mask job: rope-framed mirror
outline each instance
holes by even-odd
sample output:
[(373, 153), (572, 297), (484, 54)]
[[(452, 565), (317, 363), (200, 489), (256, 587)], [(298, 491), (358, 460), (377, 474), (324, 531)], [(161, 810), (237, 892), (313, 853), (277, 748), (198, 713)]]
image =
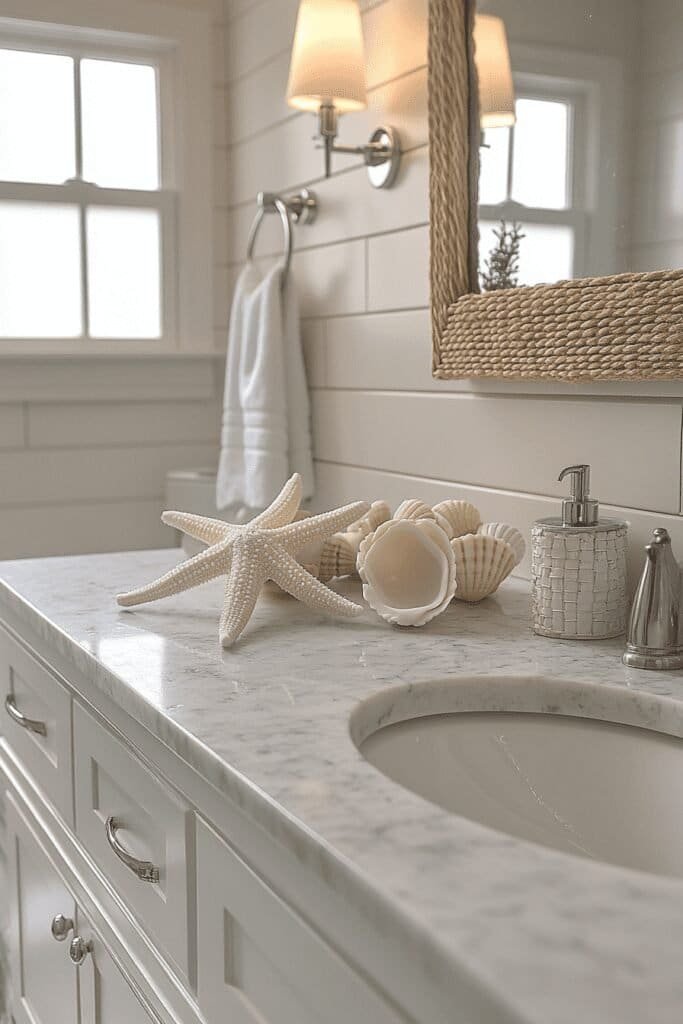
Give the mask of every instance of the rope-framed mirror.
[[(624, 125), (624, 96), (632, 96), (631, 63), (617, 53), (599, 53), (597, 35), (582, 50), (572, 35), (572, 47), (530, 45), (522, 38), (521, 16), (529, 18), (534, 2), (540, 10), (558, 7), (543, 0), (429, 0), (430, 25), (429, 62), (431, 289), (434, 376), (440, 378), (496, 378), (575, 381), (662, 380), (683, 379), (683, 271), (674, 265), (676, 247), (655, 246), (638, 217), (631, 256), (623, 240), (628, 235), (626, 190), (636, 173), (626, 161), (639, 159), (633, 124)], [(505, 24), (509, 14), (512, 30), (505, 35), (514, 99), (505, 148), (502, 131), (487, 143), (484, 50), (481, 17)], [(555, 211), (533, 206), (533, 152), (529, 150), (534, 124), (540, 147), (538, 185), (543, 203), (555, 203)], [(526, 278), (509, 274), (526, 233), (535, 243), (527, 243)], [(590, 0), (570, 4), (596, 32)], [(680, 251), (683, 255), (683, 186), (680, 179), (671, 183), (680, 201)], [(566, 199), (550, 195), (552, 174), (558, 177)], [(573, 166), (563, 172), (559, 157), (573, 148)], [(677, 223), (666, 223), (664, 233), (678, 232)], [(649, 269), (648, 244), (653, 252), (654, 269)], [(498, 89), (500, 64), (496, 64), (494, 87)], [(489, 223), (482, 222), (481, 209), (487, 210)], [(621, 37), (622, 26), (615, 26), (614, 37)]]

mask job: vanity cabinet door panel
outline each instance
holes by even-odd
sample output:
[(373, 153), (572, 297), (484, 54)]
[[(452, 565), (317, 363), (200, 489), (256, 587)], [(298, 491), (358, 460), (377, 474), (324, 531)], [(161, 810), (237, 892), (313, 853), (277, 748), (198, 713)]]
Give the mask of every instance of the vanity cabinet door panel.
[(124, 977), (101, 940), (92, 930), (83, 913), (79, 911), (79, 935), (90, 944), (90, 951), (79, 970), (80, 1004), (80, 1024), (150, 1024), (158, 1019), (147, 1010)]
[[(188, 806), (82, 707), (74, 704), (74, 738), (76, 833), (109, 881), (154, 941), (184, 975), (188, 974), (188, 850), (190, 846), (192, 815)], [(147, 863), (159, 873), (156, 881), (145, 880), (125, 857)], [(107, 821), (110, 817), (116, 820), (115, 835), (107, 834)]]
[(197, 861), (198, 895), (197, 907), (198, 1003), (208, 1024), (268, 1024), (347, 1024), (354, 1020), (376, 1024), (398, 1024), (404, 1019), (266, 885), (221, 837), (202, 821), (197, 821)]
[(26, 770), (68, 824), (73, 822), (71, 723), (71, 699), (69, 693), (54, 676), (0, 627), (0, 731)]
[(8, 793), (4, 797), (7, 816), (7, 847), (9, 870), (11, 996), (12, 1014), (16, 1024), (78, 1024), (78, 980), (76, 970), (69, 960), (68, 952), (70, 933), (66, 941), (58, 942), (51, 935), (51, 923), (58, 913), (75, 921), (76, 910), (73, 898), (49, 859), (33, 835), (28, 824)]

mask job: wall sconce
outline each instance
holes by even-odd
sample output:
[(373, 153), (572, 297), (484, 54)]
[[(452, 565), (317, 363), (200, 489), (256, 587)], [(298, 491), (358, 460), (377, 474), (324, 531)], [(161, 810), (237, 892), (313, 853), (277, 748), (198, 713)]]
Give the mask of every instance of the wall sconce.
[(388, 188), (394, 183), (400, 167), (401, 151), (397, 133), (391, 127), (381, 126), (375, 130), (367, 144), (353, 147), (336, 144), (339, 114), (363, 110), (368, 106), (365, 77), (365, 58), (361, 19), (357, 0), (301, 0), (299, 8), (291, 62), (287, 96), (289, 105), (300, 110), (317, 112), (319, 119), (319, 131), (325, 154), (325, 177), (331, 177), (332, 153), (357, 154), (363, 156), (371, 184), (377, 188)]
[(474, 27), (474, 60), (477, 72), (479, 88), (480, 123), (482, 129), (510, 126), (516, 122), (515, 97), (509, 49), (505, 25), (501, 18), (487, 15), (476, 15)]

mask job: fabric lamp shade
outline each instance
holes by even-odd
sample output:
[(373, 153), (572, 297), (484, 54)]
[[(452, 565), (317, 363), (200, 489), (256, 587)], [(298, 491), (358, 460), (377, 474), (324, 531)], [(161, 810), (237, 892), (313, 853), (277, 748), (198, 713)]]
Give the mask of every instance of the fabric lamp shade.
[(505, 25), (501, 18), (488, 15), (477, 15), (475, 19), (474, 32), (474, 59), (478, 77), (481, 127), (484, 129), (511, 125), (515, 123), (515, 97), (509, 49)]
[(357, 0), (301, 0), (293, 47), (287, 95), (289, 105), (300, 110), (318, 111), (321, 105), (332, 103), (340, 113), (362, 110), (367, 106), (365, 74), (365, 58), (361, 18)]

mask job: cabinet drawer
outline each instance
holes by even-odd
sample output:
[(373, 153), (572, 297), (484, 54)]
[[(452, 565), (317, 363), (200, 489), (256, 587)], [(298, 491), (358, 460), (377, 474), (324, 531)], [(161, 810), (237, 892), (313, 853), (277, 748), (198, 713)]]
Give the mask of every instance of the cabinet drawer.
[(198, 999), (207, 1024), (256, 1024), (347, 1024), (354, 1020), (376, 1024), (405, 1024), (404, 1020), (378, 994), (251, 870), (245, 862), (205, 822), (197, 821), (197, 865), (198, 887), (197, 922), (198, 950)]
[(4, 631), (0, 630), (0, 730), (28, 773), (67, 823), (73, 824), (71, 722), (71, 699), (69, 694), (57, 679)]
[[(110, 883), (157, 945), (171, 958), (185, 976), (188, 972), (188, 866), (192, 820), (189, 807), (83, 708), (74, 704), (75, 811), (77, 835)], [(114, 819), (113, 830), (106, 827), (109, 819)]]

